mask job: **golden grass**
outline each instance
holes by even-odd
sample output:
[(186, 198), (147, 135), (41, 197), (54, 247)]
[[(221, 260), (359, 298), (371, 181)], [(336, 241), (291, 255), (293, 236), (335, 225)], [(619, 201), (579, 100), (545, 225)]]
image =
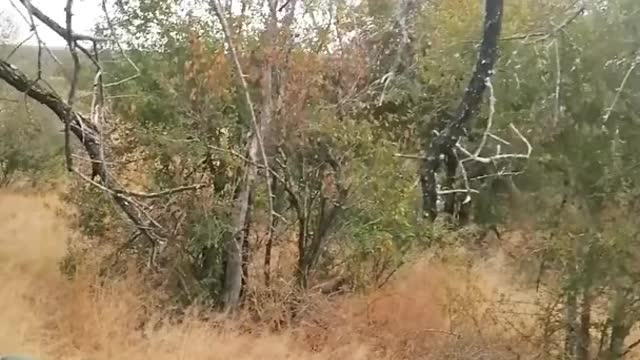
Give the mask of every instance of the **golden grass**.
[[(67, 238), (71, 235), (55, 209), (62, 204), (53, 196), (29, 196), (2, 193), (0, 197), (0, 307), (0, 354), (24, 354), (39, 359), (249, 359), (307, 359), (324, 358), (323, 354), (311, 354), (301, 349), (296, 351), (286, 336), (266, 335), (259, 336), (241, 335), (231, 330), (223, 330), (205, 322), (188, 318), (180, 323), (170, 322), (160, 314), (154, 317), (152, 297), (145, 293), (145, 287), (134, 274), (124, 279), (99, 285), (96, 277), (85, 275), (70, 281), (59, 275), (58, 261), (65, 253)], [(349, 351), (349, 359), (361, 359), (363, 353)]]
[[(533, 355), (527, 344), (515, 341), (521, 334), (498, 325), (496, 301), (500, 296), (497, 289), (528, 300), (535, 295), (513, 285), (514, 281), (504, 274), (504, 265), (500, 260), (471, 267), (439, 264), (434, 261), (424, 261), (405, 268), (386, 286), (368, 294), (352, 295), (336, 299), (310, 295), (308, 308), (297, 326), (273, 335), (257, 326), (241, 333), (234, 324), (201, 320), (203, 316), (187, 315), (179, 321), (173, 320), (155, 306), (153, 292), (143, 282), (143, 277), (133, 272), (118, 280), (101, 281), (89, 271), (83, 271), (73, 280), (65, 279), (58, 270), (58, 262), (65, 255), (67, 239), (73, 235), (58, 210), (63, 205), (55, 196), (0, 192), (0, 323), (0, 354), (28, 355), (38, 359), (89, 359), (93, 360), (122, 359), (235, 359), (239, 360), (272, 359), (475, 359), (479, 358), (512, 359), (515, 353)], [(509, 315), (509, 320), (520, 332), (536, 327), (534, 323)], [(526, 303), (516, 310), (529, 309)]]

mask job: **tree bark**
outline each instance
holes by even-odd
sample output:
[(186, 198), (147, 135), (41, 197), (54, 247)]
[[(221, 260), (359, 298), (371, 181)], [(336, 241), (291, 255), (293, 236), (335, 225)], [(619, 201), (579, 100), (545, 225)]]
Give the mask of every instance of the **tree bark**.
[(258, 140), (256, 136), (252, 136), (249, 143), (249, 159), (254, 163), (246, 165), (240, 186), (240, 190), (235, 200), (233, 212), (233, 232), (229, 240), (225, 244), (225, 259), (224, 285), (222, 295), (222, 299), (224, 306), (224, 311), (229, 312), (233, 311), (240, 305), (243, 281), (243, 254), (246, 238), (246, 227), (248, 223), (251, 209), (253, 202), (253, 195), (255, 188), (257, 176), (257, 168), (255, 160), (258, 159)]
[[(503, 0), (486, 0), (483, 35), (474, 71), (453, 119), (446, 125), (444, 130), (431, 140), (427, 147), (421, 171), (420, 178), (422, 188), (423, 212), (428, 219), (435, 220), (438, 214), (437, 203), (438, 196), (436, 174), (445, 162), (448, 174), (456, 173), (453, 167), (454, 160), (448, 158), (455, 148), (456, 144), (461, 137), (465, 136), (473, 116), (479, 108), (486, 85), (486, 80), (492, 75), (498, 52), (498, 42), (501, 31), (503, 10)], [(454, 165), (457, 167), (457, 160)]]
[(609, 360), (616, 360), (624, 358), (624, 342), (630, 331), (630, 327), (626, 318), (628, 314), (627, 311), (628, 301), (626, 292), (622, 286), (617, 285), (611, 307), (611, 332), (609, 348), (609, 352), (607, 358)]
[(571, 360), (575, 359), (577, 343), (577, 331), (578, 325), (577, 318), (578, 314), (577, 305), (577, 295), (575, 289), (569, 289), (566, 295), (565, 306), (565, 337), (564, 358), (567, 360)]
[(591, 334), (590, 335), (591, 324), (592, 294), (590, 286), (584, 285), (580, 313), (580, 326), (578, 331), (577, 352), (577, 360), (590, 360)]
[(230, 59), (234, 65), (239, 88), (242, 93), (250, 118), (252, 130), (249, 134), (247, 144), (247, 156), (249, 160), (246, 164), (233, 211), (233, 235), (225, 244), (226, 263), (222, 298), (224, 305), (224, 311), (228, 313), (233, 311), (240, 305), (243, 282), (243, 251), (245, 251), (246, 229), (250, 221), (250, 212), (253, 205), (253, 195), (255, 191), (258, 174), (258, 164), (261, 159), (266, 175), (270, 216), (272, 216), (273, 210), (271, 191), (269, 184), (269, 166), (262, 135), (267, 130), (269, 124), (265, 121), (259, 122), (241, 64), (231, 35), (231, 31), (220, 4), (217, 0), (210, 0), (211, 6), (221, 24), (226, 42), (228, 46)]

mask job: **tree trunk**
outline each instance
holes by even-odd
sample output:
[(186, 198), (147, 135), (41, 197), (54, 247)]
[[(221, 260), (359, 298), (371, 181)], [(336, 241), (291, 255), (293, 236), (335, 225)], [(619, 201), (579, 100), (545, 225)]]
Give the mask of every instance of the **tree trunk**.
[(611, 332), (609, 348), (608, 360), (618, 360), (623, 358), (624, 352), (624, 342), (630, 331), (630, 327), (626, 318), (627, 314), (627, 294), (619, 285), (615, 292), (611, 310)]
[[(280, 221), (280, 216), (272, 216), (271, 227), (272, 229), (270, 233), (265, 246), (264, 267), (263, 272), (265, 285), (270, 287), (271, 275), (272, 250), (274, 242), (276, 239), (276, 229)], [(272, 193), (274, 197), (274, 210), (277, 214), (281, 214), (285, 207), (285, 194), (281, 187), (278, 186), (278, 180), (274, 175), (271, 181)]]
[[(457, 109), (454, 119), (448, 123), (443, 131), (429, 142), (421, 169), (420, 178), (422, 188), (423, 212), (428, 219), (435, 220), (438, 214), (437, 202), (438, 196), (436, 175), (442, 165), (443, 160), (447, 160), (446, 155), (454, 151), (457, 142), (466, 133), (472, 118), (479, 108), (486, 85), (486, 80), (492, 75), (498, 52), (498, 42), (501, 31), (503, 8), (503, 0), (485, 0), (484, 32), (478, 56), (471, 79), (466, 89), (461, 102)], [(454, 173), (449, 164), (447, 171), (448, 175)]]
[(222, 295), (222, 299), (224, 306), (224, 311), (228, 313), (235, 310), (239, 305), (243, 282), (243, 250), (245, 246), (246, 236), (246, 227), (250, 220), (250, 213), (253, 202), (253, 194), (255, 190), (257, 175), (257, 165), (258, 140), (256, 136), (252, 136), (249, 145), (249, 159), (251, 163), (247, 164), (245, 168), (240, 190), (236, 198), (233, 211), (233, 233), (230, 239), (225, 244), (225, 255), (226, 261), (225, 266), (224, 285)]
[(591, 323), (592, 295), (590, 286), (586, 284), (583, 289), (580, 313), (580, 325), (577, 336), (577, 360), (590, 360), (591, 333), (590, 335)]
[(223, 292), (224, 311), (227, 313), (235, 310), (240, 305), (243, 281), (243, 252), (248, 251), (248, 247), (245, 247), (247, 225), (250, 223), (250, 212), (253, 205), (253, 195), (255, 191), (258, 172), (259, 162), (263, 166), (266, 174), (267, 190), (269, 197), (271, 216), (273, 210), (269, 176), (269, 166), (262, 135), (268, 132), (271, 115), (271, 109), (263, 110), (263, 117), (261, 122), (258, 120), (250, 92), (231, 34), (231, 30), (218, 0), (211, 0), (210, 3), (221, 25), (229, 50), (230, 59), (234, 65), (238, 84), (248, 110), (252, 129), (248, 137), (247, 157), (249, 161), (245, 165), (244, 173), (240, 186), (239, 194), (235, 202), (233, 213), (233, 236), (225, 245), (226, 264), (225, 269), (225, 278)]

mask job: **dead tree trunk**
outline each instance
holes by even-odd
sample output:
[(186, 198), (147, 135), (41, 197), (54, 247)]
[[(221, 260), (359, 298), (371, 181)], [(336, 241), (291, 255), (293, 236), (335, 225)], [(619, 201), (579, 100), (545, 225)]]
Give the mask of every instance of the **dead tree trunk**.
[[(258, 176), (256, 162), (254, 162), (246, 165), (240, 186), (240, 190), (235, 200), (233, 212), (233, 224), (232, 233), (229, 240), (225, 244), (225, 258), (224, 285), (222, 294), (222, 298), (225, 312), (233, 311), (239, 306), (241, 297), (243, 281), (243, 252), (245, 248), (246, 235), (247, 233), (246, 228), (249, 223), (251, 208), (253, 205), (253, 195), (255, 188), (257, 176)], [(258, 143), (257, 137), (253, 136), (250, 140), (249, 147), (249, 158), (251, 162), (257, 159)]]
[(247, 228), (250, 223), (250, 214), (253, 203), (253, 195), (255, 191), (258, 175), (258, 168), (261, 164), (264, 168), (267, 187), (269, 206), (269, 216), (273, 216), (273, 201), (270, 184), (270, 171), (262, 134), (268, 132), (270, 121), (270, 113), (260, 122), (257, 117), (255, 109), (240, 61), (231, 35), (231, 31), (222, 8), (218, 0), (211, 0), (210, 4), (222, 27), (225, 39), (228, 46), (230, 59), (234, 65), (239, 88), (242, 94), (249, 113), (252, 130), (248, 135), (247, 155), (248, 159), (240, 185), (240, 190), (236, 199), (233, 211), (233, 235), (225, 245), (226, 260), (224, 282), (222, 297), (225, 312), (232, 312), (240, 305), (243, 283), (243, 251), (249, 251), (245, 244), (246, 240)]
[(420, 179), (422, 188), (423, 212), (425, 216), (434, 221), (438, 213), (437, 203), (438, 195), (436, 175), (442, 166), (446, 167), (447, 177), (456, 173), (458, 162), (450, 159), (460, 138), (466, 135), (473, 116), (479, 108), (486, 85), (486, 81), (492, 75), (498, 52), (498, 42), (501, 31), (503, 8), (503, 0), (486, 0), (483, 35), (474, 71), (453, 119), (448, 123), (442, 131), (429, 142), (426, 149), (425, 158), (422, 164)]

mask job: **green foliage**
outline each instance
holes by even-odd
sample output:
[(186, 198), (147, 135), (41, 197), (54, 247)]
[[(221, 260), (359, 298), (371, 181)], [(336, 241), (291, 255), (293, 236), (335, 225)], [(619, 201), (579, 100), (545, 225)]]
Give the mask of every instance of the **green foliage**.
[[(420, 218), (420, 187), (415, 178), (420, 160), (395, 155), (419, 153), (435, 130), (447, 122), (459, 103), (475, 60), (481, 25), (481, 3), (473, 0), (427, 1), (422, 9), (413, 15), (406, 53), (399, 53), (398, 1), (366, 1), (353, 6), (346, 2), (309, 2), (301, 9), (315, 24), (295, 23), (297, 37), (287, 39), (289, 29), (282, 29), (273, 43), (264, 44), (266, 26), (253, 13), (265, 15), (257, 5), (230, 19), (240, 61), (259, 120), (271, 118), (270, 130), (263, 134), (272, 173), (259, 166), (252, 211), (251, 255), (261, 254), (267, 218), (275, 218), (275, 238), (297, 238), (298, 264), (305, 261), (314, 240), (322, 239), (315, 275), (319, 278), (345, 271), (358, 289), (379, 285), (413, 254), (428, 247), (469, 245), (467, 228), (451, 237), (447, 226), (424, 224)], [(596, 288), (606, 295), (637, 280), (634, 225), (626, 218), (637, 211), (639, 134), (638, 70), (628, 71), (638, 64), (640, 8), (636, 0), (605, 1), (574, 17), (573, 1), (508, 1), (498, 66), (491, 80), (496, 112), (491, 112), (485, 104), (474, 120), (463, 146), (476, 149), (492, 114), (492, 143), (478, 155), (524, 153), (526, 145), (510, 126), (524, 134), (535, 150), (528, 161), (487, 162), (494, 176), (472, 178), (474, 225), (518, 225), (530, 222), (540, 251), (521, 257), (544, 264), (542, 282), (560, 279), (562, 292), (574, 293)], [(180, 1), (144, 0), (125, 4), (113, 17), (131, 60), (139, 67), (140, 76), (110, 89), (120, 142), (111, 151), (115, 159), (133, 154), (141, 159), (134, 175), (149, 189), (163, 189), (193, 183), (208, 183), (206, 190), (148, 201), (147, 210), (169, 230), (174, 251), (161, 262), (168, 269), (176, 257), (189, 264), (194, 279), (216, 301), (223, 286), (225, 244), (233, 235), (234, 198), (243, 182), (247, 163), (247, 139), (253, 131), (246, 104), (222, 37), (207, 16), (177, 15), (186, 4)], [(86, 236), (101, 237), (122, 226), (98, 188), (84, 188), (74, 194), (74, 203), (81, 204), (78, 221)], [(105, 53), (108, 82), (130, 77), (134, 70), (115, 46)], [(22, 141), (0, 147), (1, 156), (28, 169), (39, 163), (19, 146), (32, 146)], [(270, 214), (266, 175), (276, 184), (277, 214)], [(29, 137), (16, 128), (3, 129), (9, 139)], [(250, 258), (249, 270), (253, 279), (262, 259)], [(336, 20), (329, 28), (315, 21), (334, 16)], [(512, 177), (500, 173), (509, 169), (522, 174)], [(274, 111), (264, 116), (266, 104), (273, 104)], [(285, 248), (283, 239), (274, 246)]]
[(332, 236), (337, 242), (332, 252), (346, 255), (348, 268), (357, 285), (376, 285), (383, 281), (402, 263), (407, 252), (428, 244), (430, 240), (426, 233), (427, 227), (420, 224), (419, 213), (418, 192), (413, 161), (407, 162), (396, 157), (397, 147), (395, 143), (385, 139), (385, 134), (376, 127), (365, 121), (344, 119), (340, 121), (327, 120), (321, 123), (320, 129), (331, 141), (333, 151), (341, 156), (344, 166), (342, 178), (350, 190), (345, 211), (341, 216)]
[(78, 182), (72, 191), (65, 193), (65, 200), (77, 205), (79, 210), (74, 217), (74, 221), (81, 234), (91, 239), (105, 238), (116, 235), (112, 232), (117, 229), (117, 225), (120, 219), (116, 213), (110, 198), (100, 189), (92, 185), (80, 183), (78, 179)]
[(187, 223), (187, 231), (185, 235), (189, 239), (188, 243), (189, 249), (192, 254), (198, 254), (202, 257), (201, 264), (196, 264), (196, 268), (197, 276), (203, 288), (207, 289), (208, 295), (211, 299), (219, 299), (222, 291), (223, 285), (222, 281), (224, 272), (224, 243), (233, 231), (229, 227), (229, 221), (222, 216), (213, 216), (208, 212), (191, 211)]

